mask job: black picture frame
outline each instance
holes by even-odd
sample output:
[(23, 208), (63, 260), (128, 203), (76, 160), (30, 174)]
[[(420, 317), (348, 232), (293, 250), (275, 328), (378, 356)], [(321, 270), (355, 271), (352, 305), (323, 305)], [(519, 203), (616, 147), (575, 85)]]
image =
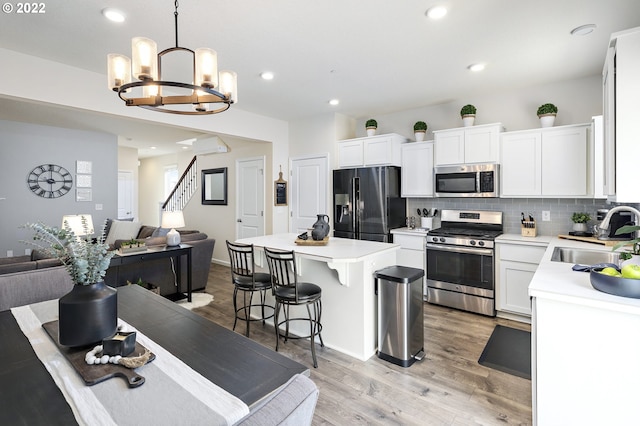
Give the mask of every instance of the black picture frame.
[(204, 205), (228, 205), (227, 194), (227, 167), (223, 168), (206, 169), (201, 171), (201, 203)]
[(274, 206), (287, 206), (287, 181), (274, 181)]

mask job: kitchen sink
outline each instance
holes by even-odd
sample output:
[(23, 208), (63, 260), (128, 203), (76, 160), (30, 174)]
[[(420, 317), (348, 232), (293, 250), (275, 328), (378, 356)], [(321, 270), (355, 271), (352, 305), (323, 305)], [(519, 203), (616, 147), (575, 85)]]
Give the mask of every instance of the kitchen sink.
[(551, 261), (579, 264), (590, 265), (601, 263), (612, 263), (617, 264), (619, 255), (617, 252), (582, 249), (563, 247), (555, 247), (551, 257)]

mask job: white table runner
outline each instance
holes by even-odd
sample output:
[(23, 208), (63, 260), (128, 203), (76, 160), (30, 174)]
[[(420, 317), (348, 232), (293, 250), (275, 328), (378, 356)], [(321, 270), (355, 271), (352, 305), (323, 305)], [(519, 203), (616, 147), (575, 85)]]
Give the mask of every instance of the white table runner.
[[(57, 301), (48, 301), (31, 305), (10, 309), (22, 331), (29, 340), (36, 354), (50, 374), (71, 408), (80, 425), (134, 425), (147, 424), (162, 425), (189, 424), (226, 425), (233, 424), (249, 413), (248, 405), (202, 376), (143, 334), (137, 331), (137, 340), (156, 355), (156, 360), (135, 370), (146, 378), (145, 383), (138, 388), (129, 388), (125, 380), (116, 377), (88, 387), (42, 327), (43, 323), (57, 319)], [(131, 329), (136, 329), (123, 321), (118, 321)]]

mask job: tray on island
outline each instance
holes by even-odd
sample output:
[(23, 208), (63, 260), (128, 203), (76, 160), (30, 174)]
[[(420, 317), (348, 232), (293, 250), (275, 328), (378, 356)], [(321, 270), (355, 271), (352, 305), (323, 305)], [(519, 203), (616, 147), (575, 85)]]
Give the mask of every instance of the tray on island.
[(322, 246), (327, 245), (329, 241), (329, 237), (327, 235), (323, 240), (319, 240), (317, 241), (310, 238), (306, 240), (301, 240), (303, 239), (296, 238), (295, 242), (297, 245), (306, 246)]
[[(144, 384), (145, 378), (132, 369), (120, 365), (112, 364), (88, 365), (85, 361), (85, 356), (87, 352), (93, 349), (93, 347), (70, 348), (59, 344), (58, 338), (59, 320), (43, 323), (42, 326), (49, 335), (60, 351), (82, 378), (86, 385), (90, 386), (96, 384), (114, 377), (123, 377), (127, 382), (129, 387), (133, 388)], [(128, 356), (133, 357), (141, 355), (145, 352), (146, 348), (136, 341), (134, 352)], [(152, 352), (148, 362), (154, 361), (155, 356)]]

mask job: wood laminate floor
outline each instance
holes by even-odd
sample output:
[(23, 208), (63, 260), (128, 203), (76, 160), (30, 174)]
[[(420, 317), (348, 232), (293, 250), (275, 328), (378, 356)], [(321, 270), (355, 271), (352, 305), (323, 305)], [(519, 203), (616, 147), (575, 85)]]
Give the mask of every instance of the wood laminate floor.
[[(313, 425), (522, 425), (532, 425), (531, 408), (531, 381), (478, 365), (477, 361), (496, 323), (530, 331), (528, 324), (477, 315), (425, 303), (424, 320), (426, 358), (405, 369), (375, 357), (363, 362), (328, 348), (317, 347), (318, 369), (313, 368), (308, 340), (290, 341), (279, 346), (279, 352), (309, 366), (312, 378), (320, 390)], [(214, 295), (214, 301), (205, 307), (193, 309), (196, 313), (230, 329), (233, 325), (232, 287), (229, 267), (212, 263), (206, 291)], [(251, 339), (275, 350), (274, 327), (254, 322), (251, 326)], [(236, 327), (237, 332), (244, 333), (244, 322)]]

